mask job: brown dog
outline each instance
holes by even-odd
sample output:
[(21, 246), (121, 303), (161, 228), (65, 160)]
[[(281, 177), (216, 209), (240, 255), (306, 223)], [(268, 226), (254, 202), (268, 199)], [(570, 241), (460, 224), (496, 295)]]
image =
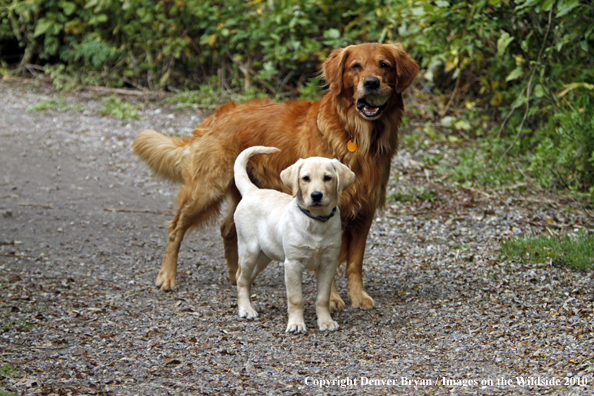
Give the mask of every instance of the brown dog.
[[(339, 262), (345, 262), (351, 307), (371, 308), (375, 303), (363, 288), (362, 265), (367, 238), (376, 210), (384, 207), (392, 157), (397, 149), (399, 128), (404, 107), (401, 93), (411, 84), (418, 72), (418, 66), (399, 45), (368, 43), (334, 50), (323, 65), (323, 75), (329, 86), (329, 92), (319, 101), (298, 101), (278, 104), (265, 100), (256, 100), (241, 105), (231, 102), (220, 107), (195, 130), (192, 137), (181, 139), (169, 138), (150, 130), (140, 132), (133, 144), (133, 149), (159, 176), (182, 183), (177, 198), (177, 213), (170, 225), (166, 250), (156, 283), (163, 291), (175, 287), (178, 251), (185, 233), (191, 226), (198, 226), (216, 217), (225, 198), (229, 200), (229, 210), (221, 227), (230, 282), (235, 283), (238, 264), (237, 239), (233, 213), (241, 198), (233, 179), (233, 165), (236, 158), (245, 148), (258, 145), (276, 147), (282, 150), (281, 155), (257, 156), (250, 161), (248, 172), (256, 186), (291, 193), (281, 181), (280, 173), (301, 158), (316, 156), (336, 158), (349, 167), (356, 175), (356, 181), (344, 194), (339, 204), (343, 227), (342, 245)], [(331, 310), (342, 310), (345, 306), (333, 281), (330, 305)]]

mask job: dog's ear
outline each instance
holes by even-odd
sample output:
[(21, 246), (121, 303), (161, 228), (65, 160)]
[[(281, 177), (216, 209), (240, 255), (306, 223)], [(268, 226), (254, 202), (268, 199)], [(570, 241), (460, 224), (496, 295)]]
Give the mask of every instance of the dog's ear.
[(294, 198), (299, 192), (299, 173), (304, 161), (303, 159), (299, 159), (296, 163), (287, 168), (281, 172), (280, 176), (282, 181), (291, 191)]
[(333, 50), (323, 65), (322, 69), (324, 78), (329, 85), (330, 92), (334, 95), (338, 95), (342, 92), (344, 66), (347, 56), (350, 51), (349, 47), (344, 48), (340, 48)]
[(337, 174), (337, 188), (340, 195), (349, 187), (354, 183), (356, 178), (355, 173), (351, 171), (349, 167), (348, 167), (342, 163), (337, 159), (333, 159), (332, 162)]
[(397, 76), (396, 81), (393, 82), (397, 93), (401, 93), (412, 84), (418, 73), (418, 66), (415, 60), (408, 56), (399, 44), (385, 44), (385, 45), (392, 55), (396, 66)]

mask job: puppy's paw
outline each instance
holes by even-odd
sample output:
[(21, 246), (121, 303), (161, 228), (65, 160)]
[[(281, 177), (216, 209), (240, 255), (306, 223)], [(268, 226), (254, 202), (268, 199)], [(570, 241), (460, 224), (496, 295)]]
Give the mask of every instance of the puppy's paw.
[(293, 323), (289, 322), (289, 323), (286, 330), (287, 333), (300, 334), (298, 333), (307, 334), (307, 328), (304, 322)]
[(155, 284), (163, 291), (170, 290), (174, 288), (176, 284), (175, 274), (168, 273), (161, 270), (157, 276)]
[(351, 301), (352, 308), (356, 308), (369, 309), (374, 307), (374, 301), (363, 289), (358, 293), (349, 294), (349, 297)]
[(330, 297), (329, 304), (329, 308), (330, 312), (343, 311), (345, 308), (345, 303), (339, 295), (331, 295)]
[(239, 311), (239, 316), (240, 318), (244, 318), (250, 320), (252, 320), (259, 316), (258, 315), (258, 314), (254, 308), (250, 306), (251, 307), (240, 308)]
[(332, 320), (322, 322), (318, 322), (318, 326), (320, 331), (334, 331), (338, 330), (339, 326), (338, 323)]

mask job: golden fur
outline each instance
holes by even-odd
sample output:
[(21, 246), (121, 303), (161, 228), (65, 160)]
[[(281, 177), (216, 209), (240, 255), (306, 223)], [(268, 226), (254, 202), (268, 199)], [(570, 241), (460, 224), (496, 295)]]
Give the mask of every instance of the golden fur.
[[(255, 100), (241, 105), (231, 102), (219, 107), (194, 130), (192, 137), (184, 139), (166, 138), (154, 131), (142, 131), (135, 140), (132, 148), (158, 175), (182, 183), (177, 198), (177, 213), (170, 226), (165, 256), (156, 283), (163, 290), (172, 289), (175, 284), (178, 251), (185, 232), (190, 228), (215, 218), (224, 200), (229, 199), (229, 210), (221, 227), (230, 281), (234, 282), (237, 269), (237, 240), (233, 212), (241, 197), (233, 181), (233, 165), (236, 158), (245, 148), (258, 145), (281, 148), (281, 155), (253, 157), (248, 166), (248, 173), (257, 187), (274, 189), (290, 193), (280, 179), (280, 173), (301, 158), (316, 156), (339, 159), (356, 174), (356, 182), (341, 196), (340, 209), (343, 226), (342, 246), (339, 262), (346, 262), (346, 273), (352, 307), (372, 308), (374, 301), (364, 290), (362, 280), (362, 265), (366, 241), (376, 210), (384, 207), (391, 162), (398, 146), (398, 131), (403, 111), (402, 91), (412, 83), (418, 72), (418, 66), (398, 45), (370, 43), (333, 50), (323, 66), (323, 76), (329, 84), (329, 92), (319, 101), (299, 101), (283, 103), (273, 103), (267, 100)], [(377, 94), (389, 93), (390, 97), (378, 115), (367, 118), (357, 104), (373, 91)], [(332, 309), (344, 309), (334, 282), (330, 305)], [(356, 142), (358, 148), (352, 153), (346, 148), (349, 140)], [(366, 80), (374, 81), (377, 85), (371, 91)]]

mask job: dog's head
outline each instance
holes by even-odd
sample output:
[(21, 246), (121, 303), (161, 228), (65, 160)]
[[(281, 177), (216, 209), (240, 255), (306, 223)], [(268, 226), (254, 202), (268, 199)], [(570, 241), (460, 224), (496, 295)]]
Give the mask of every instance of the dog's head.
[(319, 157), (312, 157), (305, 159), (300, 159), (294, 164), (281, 172), (281, 179), (286, 186), (292, 191), (292, 195), (296, 197), (300, 205), (308, 209), (323, 208), (327, 208), (331, 209), (336, 206), (344, 190), (351, 186), (355, 180), (355, 175), (348, 167), (337, 160)]
[(323, 65), (323, 76), (328, 83), (330, 91), (333, 95), (351, 98), (359, 113), (365, 120), (375, 120), (380, 118), (384, 110), (390, 105), (392, 96), (396, 93), (400, 94), (413, 82), (418, 72), (418, 66), (415, 61), (406, 54), (400, 45), (396, 44), (367, 43), (334, 50)]

